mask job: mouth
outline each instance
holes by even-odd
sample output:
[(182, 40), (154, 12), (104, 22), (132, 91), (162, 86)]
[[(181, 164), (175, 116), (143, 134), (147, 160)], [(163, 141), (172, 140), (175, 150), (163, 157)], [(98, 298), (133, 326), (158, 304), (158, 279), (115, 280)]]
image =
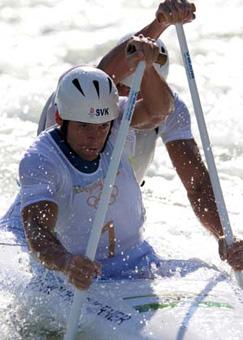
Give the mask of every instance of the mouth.
[(92, 153), (99, 153), (100, 149), (99, 147), (85, 147), (83, 148), (85, 152)]

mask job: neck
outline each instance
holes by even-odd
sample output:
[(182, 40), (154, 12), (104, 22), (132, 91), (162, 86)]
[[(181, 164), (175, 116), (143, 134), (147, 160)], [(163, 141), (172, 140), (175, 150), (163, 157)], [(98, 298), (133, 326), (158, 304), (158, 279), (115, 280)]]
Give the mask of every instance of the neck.
[(84, 159), (73, 150), (69, 144), (68, 144), (59, 128), (54, 128), (54, 129), (50, 131), (51, 136), (54, 140), (62, 152), (72, 165), (78, 170), (84, 173), (91, 173), (95, 172), (98, 168), (100, 159), (100, 155), (94, 160), (90, 161)]

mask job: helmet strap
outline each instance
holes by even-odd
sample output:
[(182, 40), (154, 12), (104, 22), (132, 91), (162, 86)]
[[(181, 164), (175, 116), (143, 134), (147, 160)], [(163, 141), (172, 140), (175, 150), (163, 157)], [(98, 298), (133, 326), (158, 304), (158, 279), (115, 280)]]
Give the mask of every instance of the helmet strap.
[(64, 120), (63, 119), (62, 124), (60, 128), (60, 131), (64, 140), (65, 140), (66, 143), (67, 141), (67, 132), (69, 120)]
[(106, 146), (108, 140), (111, 133), (112, 128), (114, 120), (111, 121), (110, 129), (105, 142), (103, 147), (101, 151), (102, 152), (103, 152)]

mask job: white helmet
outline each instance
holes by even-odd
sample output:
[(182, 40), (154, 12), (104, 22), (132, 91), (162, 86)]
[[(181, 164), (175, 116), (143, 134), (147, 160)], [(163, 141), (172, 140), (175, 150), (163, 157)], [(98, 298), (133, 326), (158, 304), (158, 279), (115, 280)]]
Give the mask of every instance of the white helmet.
[(118, 103), (119, 99), (117, 90), (111, 78), (103, 71), (93, 67), (87, 66), (78, 66), (66, 72), (59, 82), (56, 93), (55, 101), (60, 115), (63, 120), (79, 121), (86, 123), (101, 124), (113, 120), (118, 117), (119, 113)]
[[(154, 63), (154, 67), (160, 76), (164, 78), (165, 79), (167, 78), (169, 70), (169, 60), (168, 51), (165, 45), (162, 41), (161, 39), (157, 39), (155, 42), (158, 47), (159, 47), (160, 53), (165, 53), (167, 56), (167, 60), (165, 64), (161, 65), (157, 63)], [(121, 79), (121, 83), (129, 87), (130, 87), (133, 79), (133, 74), (130, 75), (122, 80)], [(124, 37), (119, 40), (118, 45), (122, 43), (127, 40), (133, 36), (131, 33), (124, 36)]]

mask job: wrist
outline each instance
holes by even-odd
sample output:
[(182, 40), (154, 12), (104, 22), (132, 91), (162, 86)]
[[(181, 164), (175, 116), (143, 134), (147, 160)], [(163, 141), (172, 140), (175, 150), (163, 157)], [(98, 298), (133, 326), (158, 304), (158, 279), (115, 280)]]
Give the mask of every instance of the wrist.
[(156, 15), (154, 23), (154, 28), (155, 26), (158, 32), (159, 29), (160, 33), (160, 34), (165, 30), (171, 25), (171, 22), (170, 24), (161, 13), (156, 13)]
[(161, 21), (159, 21), (157, 17), (150, 23), (150, 24), (141, 31), (137, 33), (142, 33), (145, 37), (149, 36), (149, 37), (157, 40), (164, 31), (164, 30), (170, 26), (167, 22), (166, 24), (161, 17)]
[(149, 77), (151, 76), (151, 69), (153, 73), (153, 70), (155, 70), (153, 66), (153, 62), (145, 62), (144, 74), (143, 75), (143, 76), (145, 79), (147, 76), (149, 81)]
[(66, 252), (62, 254), (59, 258), (57, 262), (57, 267), (58, 269), (56, 270), (63, 272), (65, 275), (68, 272), (73, 255), (67, 252)]
[(167, 20), (166, 22), (163, 17), (164, 16), (159, 16), (161, 17), (156, 17), (155, 19), (155, 23), (154, 23), (161, 31), (162, 29), (161, 34), (163, 31), (164, 30), (170, 26), (170, 25)]

